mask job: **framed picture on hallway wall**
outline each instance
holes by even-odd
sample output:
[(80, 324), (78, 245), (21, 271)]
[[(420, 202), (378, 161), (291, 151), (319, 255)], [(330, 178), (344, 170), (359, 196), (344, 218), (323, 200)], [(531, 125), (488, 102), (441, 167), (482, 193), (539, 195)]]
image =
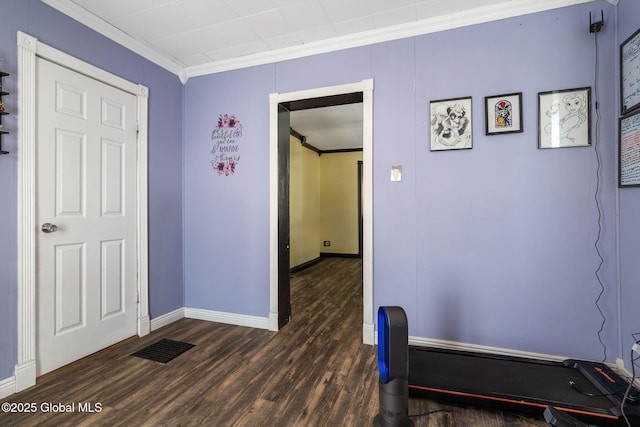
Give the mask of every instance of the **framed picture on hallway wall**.
[(516, 133), (523, 132), (522, 119), (522, 93), (517, 93), (485, 97), (485, 129), (486, 135), (493, 135), (509, 133)]
[(619, 158), (618, 164), (619, 168), (618, 173), (618, 186), (623, 187), (640, 186), (640, 109), (619, 119), (619, 143), (618, 152)]
[(640, 106), (640, 29), (621, 44), (620, 49), (620, 76), (621, 98), (621, 111), (623, 115), (628, 113)]
[(430, 101), (430, 147), (431, 151), (455, 150), (472, 148), (472, 130), (471, 97), (438, 100)]
[(553, 148), (591, 146), (590, 107), (591, 103), (590, 95), (591, 89), (587, 87), (581, 88), (543, 92), (538, 93), (538, 117), (539, 127), (538, 132), (539, 148)]

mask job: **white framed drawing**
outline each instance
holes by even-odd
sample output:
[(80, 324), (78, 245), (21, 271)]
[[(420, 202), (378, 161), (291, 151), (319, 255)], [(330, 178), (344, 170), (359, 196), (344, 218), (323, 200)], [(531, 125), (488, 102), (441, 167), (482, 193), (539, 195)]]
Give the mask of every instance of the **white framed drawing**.
[(471, 97), (464, 97), (430, 101), (430, 147), (431, 151), (455, 150), (472, 148), (472, 130)]
[(556, 148), (590, 146), (591, 142), (590, 107), (591, 103), (590, 94), (590, 87), (544, 92), (538, 93), (538, 120), (539, 124), (538, 135), (538, 148)]

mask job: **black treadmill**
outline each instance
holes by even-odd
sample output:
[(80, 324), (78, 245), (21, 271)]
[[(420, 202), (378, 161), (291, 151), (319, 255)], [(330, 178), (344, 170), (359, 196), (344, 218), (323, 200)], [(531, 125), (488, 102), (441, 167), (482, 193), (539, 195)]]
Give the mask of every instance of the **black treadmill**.
[[(422, 396), (450, 402), (489, 407), (494, 409), (542, 416), (547, 406), (551, 406), (586, 423), (602, 426), (627, 426), (620, 412), (624, 390), (616, 389), (615, 393), (604, 393), (601, 385), (588, 378), (590, 370), (600, 371), (605, 365), (587, 362), (578, 370), (579, 361), (570, 360), (564, 362), (544, 361), (520, 357), (502, 356), (482, 353), (409, 346), (409, 392), (411, 396)], [(627, 400), (624, 406), (624, 412), (633, 426), (640, 426), (640, 405), (636, 389), (633, 389), (635, 402)]]

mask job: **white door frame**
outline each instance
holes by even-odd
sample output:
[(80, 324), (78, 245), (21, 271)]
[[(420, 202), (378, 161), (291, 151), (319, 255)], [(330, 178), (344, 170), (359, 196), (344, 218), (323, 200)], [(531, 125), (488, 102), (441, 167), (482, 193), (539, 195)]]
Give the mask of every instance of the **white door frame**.
[(278, 150), (278, 103), (359, 92), (363, 92), (363, 250), (363, 343), (371, 345), (375, 344), (373, 294), (373, 206), (372, 199), (373, 191), (372, 187), (373, 135), (373, 78), (356, 83), (285, 93), (271, 93), (269, 98), (270, 106), (270, 282), (270, 299), (269, 330), (278, 331)]
[(18, 31), (17, 36), (18, 66), (18, 253), (18, 355), (15, 370), (15, 387), (18, 392), (35, 385), (37, 369), (36, 350), (37, 316), (36, 293), (36, 240), (37, 226), (35, 222), (36, 206), (35, 152), (36, 142), (36, 115), (35, 103), (37, 98), (36, 77), (36, 57), (43, 58), (132, 94), (137, 98), (138, 139), (137, 144), (137, 237), (138, 275), (137, 279), (138, 301), (137, 329), (140, 336), (148, 334), (150, 330), (148, 303), (148, 211), (147, 198), (148, 190), (147, 175), (148, 167), (147, 160), (148, 88), (128, 81), (46, 45), (29, 35)]

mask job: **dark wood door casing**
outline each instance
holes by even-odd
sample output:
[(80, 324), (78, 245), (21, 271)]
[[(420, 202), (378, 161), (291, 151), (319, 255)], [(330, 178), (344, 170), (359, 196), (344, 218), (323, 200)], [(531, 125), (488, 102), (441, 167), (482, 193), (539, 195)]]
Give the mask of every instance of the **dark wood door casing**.
[(290, 124), (290, 116), (289, 111), (284, 105), (278, 104), (278, 327), (279, 329), (288, 323), (291, 317), (290, 286), (290, 206), (289, 200), (290, 144), (289, 134)]

